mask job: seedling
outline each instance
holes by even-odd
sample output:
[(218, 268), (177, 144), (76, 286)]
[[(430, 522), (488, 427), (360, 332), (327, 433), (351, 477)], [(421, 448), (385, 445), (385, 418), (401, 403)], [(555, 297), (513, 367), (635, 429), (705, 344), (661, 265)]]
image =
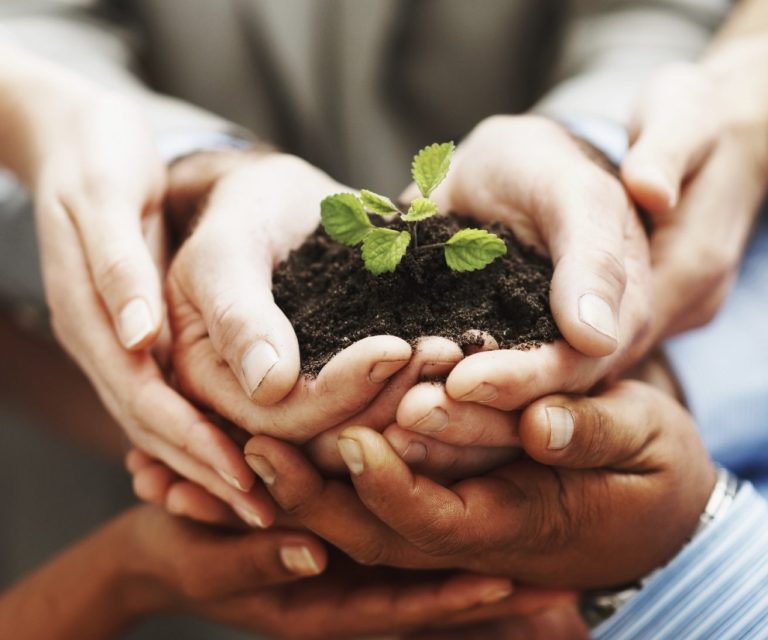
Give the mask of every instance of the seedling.
[[(412, 244), (415, 251), (443, 248), (446, 263), (452, 271), (462, 272), (482, 269), (508, 251), (505, 242), (496, 235), (483, 229), (473, 228), (462, 229), (445, 242), (418, 246), (418, 223), (439, 214), (438, 205), (429, 197), (447, 175), (455, 145), (450, 142), (428, 146), (418, 152), (412, 161), (412, 176), (422, 196), (412, 202), (405, 214), (388, 198), (364, 189), (360, 193), (359, 197), (351, 193), (339, 193), (325, 198), (321, 203), (321, 220), (326, 233), (335, 241), (348, 246), (356, 246), (362, 242), (362, 257), (366, 268), (375, 275), (394, 271)], [(376, 227), (371, 221), (368, 213), (383, 216), (398, 216), (408, 224), (410, 231)]]

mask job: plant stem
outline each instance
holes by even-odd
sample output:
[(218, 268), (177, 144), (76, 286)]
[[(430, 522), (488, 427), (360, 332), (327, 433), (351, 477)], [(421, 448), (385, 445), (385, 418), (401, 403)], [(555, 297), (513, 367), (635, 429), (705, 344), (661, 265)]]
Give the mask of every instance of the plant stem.
[(434, 244), (423, 245), (418, 248), (422, 250), (431, 249), (441, 248), (445, 246), (445, 243), (432, 243)]

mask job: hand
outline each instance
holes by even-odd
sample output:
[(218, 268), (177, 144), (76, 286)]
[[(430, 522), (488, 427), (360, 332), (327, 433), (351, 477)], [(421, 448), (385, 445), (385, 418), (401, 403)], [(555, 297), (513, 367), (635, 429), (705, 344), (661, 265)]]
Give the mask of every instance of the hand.
[(156, 457), (170, 460), (170, 452), (181, 452), (185, 460), (195, 462), (209, 474), (228, 479), (222, 492), (229, 497), (248, 490), (255, 480), (237, 448), (197, 410), (167, 385), (157, 364), (146, 350), (159, 334), (163, 313), (156, 261), (161, 264), (164, 245), (160, 205), (164, 193), (165, 171), (151, 132), (140, 111), (126, 99), (93, 86), (78, 77), (16, 52), (3, 50), (14, 63), (7, 66), (10, 86), (0, 102), (3, 120), (14, 125), (3, 129), (0, 148), (9, 155), (10, 165), (35, 193), (38, 234), (47, 296), (52, 315), (53, 328), (60, 342), (90, 378), (110, 412), (124, 428), (130, 440)]
[(553, 122), (534, 116), (495, 116), (480, 123), (457, 150), (453, 167), (434, 195), (443, 209), (469, 214), (483, 222), (499, 221), (510, 227), (522, 242), (551, 257), (554, 265), (550, 302), (554, 318), (565, 340), (530, 350), (502, 350), (472, 355), (457, 365), (448, 377), (446, 389), (454, 400), (482, 402), (498, 409), (512, 410), (548, 393), (586, 390), (599, 380), (638, 359), (649, 345), (646, 336), (649, 325), (650, 278), (646, 239), (633, 208), (620, 182), (606, 171), (567, 132)]
[[(154, 507), (143, 506), (127, 512), (111, 525), (125, 562), (121, 576), (122, 592), (136, 616), (159, 611), (191, 611), (229, 624), (280, 637), (335, 638), (410, 629), (470, 609), (477, 615), (479, 606), (502, 601), (510, 611), (511, 584), (506, 579), (462, 574), (447, 576), (416, 576), (408, 585), (395, 573), (364, 574), (336, 560), (324, 577), (305, 580), (326, 571), (328, 560), (325, 549), (311, 534), (279, 530), (241, 534), (226, 533), (168, 516)], [(551, 601), (561, 602), (567, 599), (557, 592), (548, 599), (523, 596), (520, 605), (511, 610), (536, 610)]]
[[(347, 471), (336, 446), (338, 435), (345, 427), (363, 422), (381, 431), (393, 423), (396, 409), (403, 396), (422, 378), (444, 375), (464, 356), (456, 344), (446, 339), (433, 337), (417, 341), (412, 357), (389, 380), (372, 384), (367, 373), (372, 363), (365, 357), (377, 343), (400, 344), (392, 337), (379, 337), (362, 341), (336, 356), (314, 381), (302, 380), (299, 393), (293, 391), (287, 399), (271, 407), (252, 407), (250, 412), (242, 411), (244, 425), (248, 428), (298, 442), (306, 442), (304, 449), (325, 472), (333, 474)], [(241, 500), (234, 504), (213, 485), (184, 481), (172, 468), (140, 451), (133, 451), (127, 457), (127, 467), (134, 477), (134, 489), (142, 500), (165, 507), (171, 512), (205, 522), (231, 524), (236, 523), (230, 506), (240, 518), (252, 525), (263, 526), (272, 522), (275, 514), (271, 504), (253, 503), (244, 508)], [(212, 402), (229, 399), (237, 414), (240, 406), (251, 403), (243, 395), (225, 365), (219, 365), (223, 380), (229, 380), (221, 388), (207, 391)], [(185, 373), (203, 382), (212, 380), (198, 359), (190, 361), (190, 370)], [(183, 475), (189, 478), (199, 477), (200, 469)], [(232, 411), (224, 403), (224, 411)]]
[[(354, 490), (342, 482), (323, 479), (291, 445), (258, 435), (246, 445), (246, 455), (262, 457), (253, 468), (265, 478), (264, 469), (269, 469), (268, 488), (278, 504), (301, 524), (363, 564), (382, 564), (416, 568), (454, 568), (501, 573), (526, 583), (573, 588), (612, 587), (639, 578), (673, 558), (693, 532), (715, 481), (715, 473), (690, 417), (674, 400), (640, 383), (620, 382), (596, 397), (551, 396), (535, 402), (523, 412), (519, 424), (521, 442), (530, 459), (512, 463), (489, 474), (445, 487), (412, 472), (380, 434), (360, 426), (347, 429), (340, 435), (339, 448), (351, 471)], [(686, 465), (678, 464), (684, 454)]]
[(656, 340), (708, 323), (719, 309), (732, 285), (758, 208), (765, 193), (768, 168), (768, 81), (765, 70), (768, 59), (768, 37), (745, 39), (716, 49), (700, 64), (666, 66), (654, 75), (642, 95), (630, 125), (631, 148), (622, 165), (622, 177), (630, 193), (652, 216), (654, 227), (650, 242), (656, 322), (653, 332)]

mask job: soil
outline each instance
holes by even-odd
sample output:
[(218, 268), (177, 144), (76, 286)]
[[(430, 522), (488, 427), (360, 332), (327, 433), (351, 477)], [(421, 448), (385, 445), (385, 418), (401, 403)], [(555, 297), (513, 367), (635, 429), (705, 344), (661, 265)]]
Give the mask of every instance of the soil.
[[(421, 336), (434, 335), (452, 339), (464, 348), (482, 340), (464, 335), (468, 330), (482, 330), (492, 335), (502, 348), (530, 348), (560, 337), (549, 308), (548, 299), (552, 268), (550, 260), (521, 245), (510, 231), (501, 225), (483, 226), (506, 240), (508, 252), (483, 270), (456, 274), (447, 267), (441, 248), (428, 248), (423, 245), (445, 242), (454, 233), (465, 226), (478, 226), (461, 217), (449, 215), (436, 217), (418, 223), (418, 241), (421, 247), (414, 250), (413, 243), (394, 273), (375, 276), (364, 268), (359, 247), (348, 248), (331, 240), (320, 227), (278, 267), (274, 275), (273, 292), (277, 303), (291, 321), (299, 341), (303, 373), (315, 375), (331, 357), (357, 340), (374, 335), (396, 335), (412, 343)], [(400, 230), (406, 226), (400, 219), (387, 221), (377, 218), (378, 225)]]

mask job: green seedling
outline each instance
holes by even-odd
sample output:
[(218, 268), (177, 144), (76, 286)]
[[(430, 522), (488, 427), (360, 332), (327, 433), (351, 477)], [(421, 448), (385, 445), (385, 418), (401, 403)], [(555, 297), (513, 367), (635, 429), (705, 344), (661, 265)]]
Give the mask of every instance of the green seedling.
[[(339, 193), (325, 198), (321, 203), (321, 220), (326, 233), (335, 241), (348, 246), (356, 246), (362, 242), (362, 257), (366, 268), (375, 275), (394, 271), (412, 244), (415, 251), (442, 248), (448, 267), (454, 271), (462, 272), (482, 269), (508, 251), (505, 242), (496, 235), (483, 229), (471, 228), (462, 229), (445, 242), (418, 246), (418, 223), (439, 214), (439, 208), (429, 196), (447, 175), (455, 145), (450, 142), (427, 146), (418, 152), (412, 161), (412, 177), (422, 196), (414, 200), (406, 212), (401, 211), (389, 198), (364, 189), (360, 193), (359, 197), (351, 193)], [(399, 216), (407, 223), (410, 230), (396, 231), (392, 229), (376, 227), (371, 221), (369, 214), (384, 216)]]

